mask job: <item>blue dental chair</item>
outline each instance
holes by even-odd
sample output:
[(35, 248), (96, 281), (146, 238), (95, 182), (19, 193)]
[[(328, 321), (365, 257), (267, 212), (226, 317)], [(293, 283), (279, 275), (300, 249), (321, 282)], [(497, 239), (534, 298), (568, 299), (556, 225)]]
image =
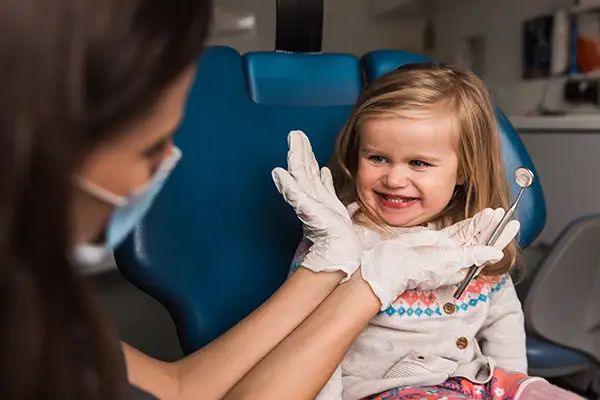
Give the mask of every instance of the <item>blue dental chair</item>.
[[(256, 52), (243, 55), (229, 47), (209, 47), (200, 59), (197, 78), (191, 92), (185, 120), (174, 139), (183, 152), (183, 158), (145, 219), (115, 252), (115, 259), (122, 274), (133, 284), (160, 302), (173, 318), (183, 352), (188, 354), (205, 345), (229, 329), (267, 299), (285, 280), (292, 255), (301, 237), (301, 226), (292, 209), (284, 202), (272, 183), (270, 173), (275, 166), (286, 166), (287, 132), (300, 128), (309, 136), (319, 164), (325, 165), (331, 156), (336, 137), (363, 87), (384, 73), (406, 63), (425, 61), (425, 57), (407, 52), (386, 50), (372, 52), (360, 58), (346, 54), (297, 53), (285, 52)], [(522, 226), (520, 244), (526, 248), (537, 236), (545, 225), (546, 211), (540, 181), (536, 180), (534, 186), (527, 191), (518, 212)], [(529, 339), (528, 354), (532, 375), (539, 371), (550, 371), (559, 363), (582, 363), (580, 355), (541, 340)], [(535, 169), (518, 135), (502, 112), (497, 110), (504, 154), (504, 163), (511, 182), (514, 168), (525, 166)]]

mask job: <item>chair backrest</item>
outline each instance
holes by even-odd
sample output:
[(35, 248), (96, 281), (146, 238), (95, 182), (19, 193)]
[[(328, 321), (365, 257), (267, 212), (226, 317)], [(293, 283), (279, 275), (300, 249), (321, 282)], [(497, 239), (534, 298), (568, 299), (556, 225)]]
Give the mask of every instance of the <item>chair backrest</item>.
[[(363, 87), (363, 73), (368, 81), (385, 70), (410, 61), (403, 52), (374, 53), (363, 58), (364, 72), (357, 57), (344, 54), (292, 54), (272, 52), (249, 53), (244, 56), (228, 47), (207, 48), (199, 63), (198, 76), (191, 92), (185, 120), (175, 139), (183, 154), (183, 158), (148, 215), (115, 254), (118, 266), (127, 279), (162, 303), (173, 317), (184, 353), (191, 352), (223, 333), (268, 298), (280, 285), (286, 277), (290, 260), (301, 236), (301, 226), (294, 213), (277, 192), (269, 176), (273, 167), (286, 165), (287, 135), (290, 130), (301, 129), (309, 135), (319, 164), (326, 164), (331, 155), (336, 137)], [(543, 227), (545, 212), (541, 191), (531, 190), (532, 211), (523, 222), (525, 239), (529, 242)], [(523, 146), (507, 121), (501, 120), (504, 144), (507, 148), (509, 165), (532, 165)], [(386, 55), (396, 58), (389, 62)]]
[(556, 240), (552, 249), (543, 260), (534, 273), (531, 286), (525, 298), (524, 305), (525, 320), (528, 330), (546, 340), (588, 354), (600, 365), (600, 246), (598, 245), (600, 236), (600, 215), (595, 215), (576, 220), (569, 224)]

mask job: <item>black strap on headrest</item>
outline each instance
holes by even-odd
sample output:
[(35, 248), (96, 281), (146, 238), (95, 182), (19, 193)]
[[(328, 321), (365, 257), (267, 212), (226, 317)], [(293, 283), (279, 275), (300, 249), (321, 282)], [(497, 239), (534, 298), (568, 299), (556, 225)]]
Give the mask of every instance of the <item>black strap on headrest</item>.
[(322, 48), (323, 20), (323, 0), (277, 0), (276, 27), (276, 39), (275, 50), (302, 53), (312, 53), (321, 52)]

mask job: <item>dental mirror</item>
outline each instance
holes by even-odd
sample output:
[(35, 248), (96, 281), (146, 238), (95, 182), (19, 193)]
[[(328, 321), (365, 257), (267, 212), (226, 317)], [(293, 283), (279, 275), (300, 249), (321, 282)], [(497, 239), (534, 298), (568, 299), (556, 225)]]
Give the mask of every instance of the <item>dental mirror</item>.
[[(486, 244), (489, 246), (493, 246), (504, 229), (513, 216), (525, 190), (530, 187), (531, 187), (534, 181), (534, 175), (532, 171), (525, 167), (520, 167), (515, 170), (514, 177), (517, 185), (521, 188), (516, 199), (506, 213)], [(471, 281), (476, 275), (480, 271), (480, 267), (474, 265), (471, 266), (467, 275), (453, 295), (454, 299), (459, 299), (462, 295), (464, 291)]]
[(516, 169), (514, 174), (516, 183), (523, 189), (529, 188), (533, 184), (534, 180), (534, 175), (532, 171), (525, 167), (521, 167)]

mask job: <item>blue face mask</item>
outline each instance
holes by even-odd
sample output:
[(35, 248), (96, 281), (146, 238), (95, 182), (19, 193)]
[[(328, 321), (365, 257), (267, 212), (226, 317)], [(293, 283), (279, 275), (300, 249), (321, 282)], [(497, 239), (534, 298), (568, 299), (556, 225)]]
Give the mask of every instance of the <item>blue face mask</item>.
[(178, 148), (174, 147), (171, 155), (167, 157), (149, 182), (129, 195), (124, 197), (115, 194), (93, 183), (81, 179), (77, 180), (77, 184), (83, 191), (104, 202), (115, 206), (105, 233), (105, 243), (99, 246), (87, 245), (78, 246), (76, 250), (76, 258), (83, 262), (98, 262), (107, 252), (115, 249), (143, 219), (181, 157), (181, 152)]

